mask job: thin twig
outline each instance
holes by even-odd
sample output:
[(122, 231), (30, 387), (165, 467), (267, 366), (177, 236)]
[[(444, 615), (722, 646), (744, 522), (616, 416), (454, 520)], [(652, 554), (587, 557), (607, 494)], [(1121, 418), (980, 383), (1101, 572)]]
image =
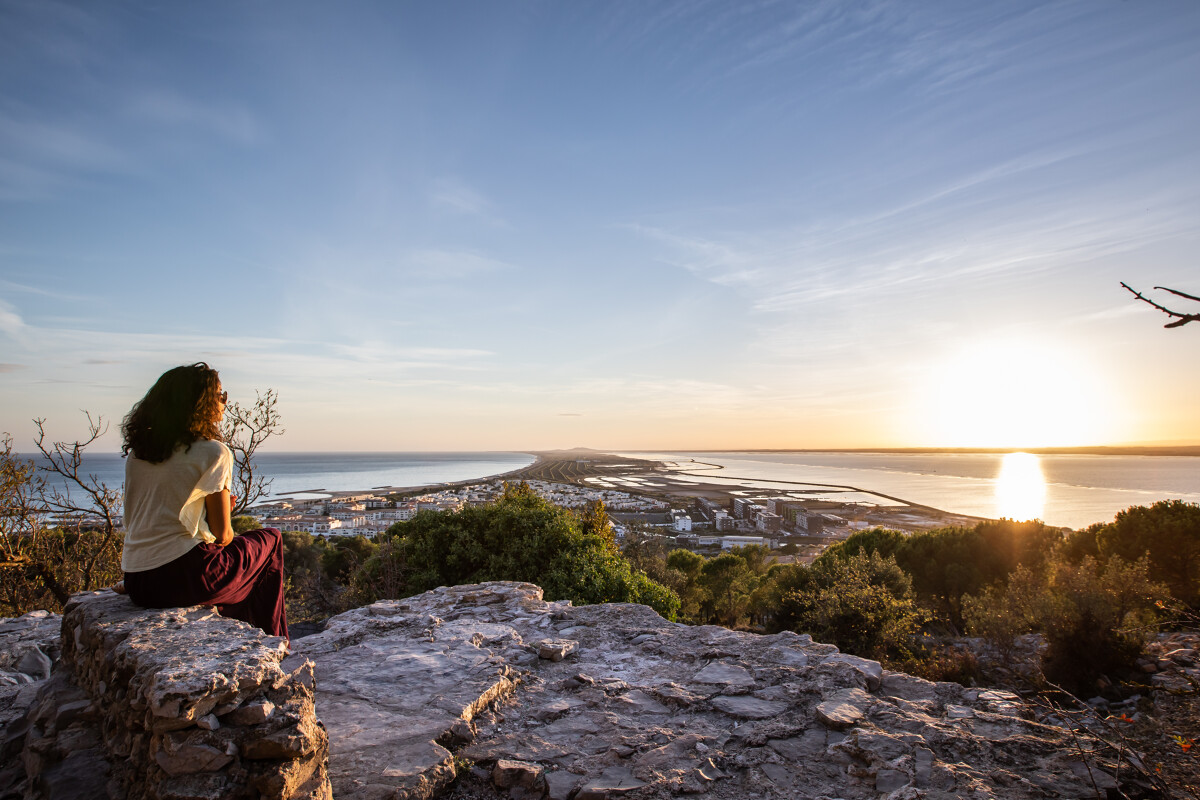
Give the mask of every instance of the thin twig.
[[(1192, 321), (1200, 321), (1200, 313), (1186, 314), (1175, 311), (1159, 304), (1145, 296), (1122, 281), (1120, 285), (1133, 294), (1136, 298), (1169, 315), (1175, 320), (1163, 326), (1169, 328), (1179, 327)], [(1187, 299), (1200, 302), (1200, 298), (1166, 287), (1155, 286), (1155, 290), (1162, 290)]]

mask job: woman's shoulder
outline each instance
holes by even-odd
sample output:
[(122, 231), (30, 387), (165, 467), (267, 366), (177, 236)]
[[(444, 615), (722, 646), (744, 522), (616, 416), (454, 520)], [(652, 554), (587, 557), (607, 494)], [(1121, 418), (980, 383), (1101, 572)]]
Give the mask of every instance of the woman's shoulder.
[(199, 439), (193, 442), (187, 450), (188, 455), (192, 458), (209, 462), (220, 460), (232, 460), (232, 452), (225, 443), (216, 440), (206, 439)]

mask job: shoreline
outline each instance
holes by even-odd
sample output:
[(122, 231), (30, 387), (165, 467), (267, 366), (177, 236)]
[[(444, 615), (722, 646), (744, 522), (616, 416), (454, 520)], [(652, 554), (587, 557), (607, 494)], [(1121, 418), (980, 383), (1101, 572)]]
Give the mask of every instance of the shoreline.
[[(913, 500), (904, 489), (913, 487), (889, 483), (879, 486), (866, 475), (828, 474), (818, 469), (789, 478), (746, 475), (734, 464), (722, 465), (718, 453), (836, 453), (830, 450), (690, 451), (654, 452), (658, 458), (646, 458), (650, 451), (614, 453), (583, 448), (567, 450), (517, 451), (533, 461), (501, 472), (450, 481), (403, 486), (390, 485), (332, 491), (313, 489), (276, 494), (275, 501), (317, 495), (335, 500), (353, 496), (393, 496), (400, 499), (481, 484), (526, 480), (565, 484), (592, 491), (616, 491), (663, 501), (675, 508), (685, 508), (701, 498), (728, 510), (736, 497), (789, 497), (822, 507), (840, 506), (854, 520), (904, 529), (970, 524), (1003, 516), (981, 496), (979, 486), (969, 486), (960, 503), (944, 491)], [(1046, 505), (1049, 518), (1033, 511), (1052, 527), (1079, 528), (1095, 522), (1106, 522), (1126, 507), (1175, 497), (1195, 503), (1194, 494), (1184, 490), (1182, 495), (1166, 489), (1148, 496), (1143, 490), (1095, 487), (1099, 491), (1139, 493), (1143, 497), (1115, 498), (1110, 507), (1072, 508), (1069, 499)], [(1191, 475), (1190, 464), (1168, 467), (1177, 475)], [(963, 479), (979, 485), (981, 475), (961, 475)], [(880, 453), (880, 449), (853, 453)], [(1140, 471), (1152, 467), (1129, 467)], [(946, 473), (932, 477), (955, 477)], [(1178, 462), (1163, 460), (1163, 466)], [(701, 453), (712, 453), (707, 460)]]
[[(761, 484), (786, 484), (799, 487), (810, 487), (815, 492), (836, 497), (840, 492), (878, 498), (896, 505), (870, 505), (859, 500), (811, 498), (815, 503), (842, 506), (842, 512), (858, 522), (912, 531), (952, 525), (970, 525), (989, 518), (948, 511), (869, 489), (840, 484), (771, 480), (765, 481), (735, 476), (721, 476), (722, 480), (739, 481), (730, 485), (672, 480), (678, 475), (687, 478), (702, 477), (667, 466), (670, 462), (632, 458), (594, 450), (557, 450), (553, 451), (521, 451), (534, 456), (534, 462), (526, 467), (480, 478), (411, 487), (389, 487), (357, 492), (329, 492), (331, 499), (365, 494), (414, 495), (503, 480), (541, 481), (566, 484), (597, 491), (612, 490), (687, 505), (699, 498), (727, 507), (735, 497), (749, 493), (766, 496), (781, 494), (781, 489)], [(609, 479), (627, 482), (619, 486), (608, 484)], [(716, 470), (724, 470), (721, 465), (704, 464)], [(597, 484), (588, 479), (600, 479), (606, 484)], [(631, 485), (635, 481), (649, 481)]]

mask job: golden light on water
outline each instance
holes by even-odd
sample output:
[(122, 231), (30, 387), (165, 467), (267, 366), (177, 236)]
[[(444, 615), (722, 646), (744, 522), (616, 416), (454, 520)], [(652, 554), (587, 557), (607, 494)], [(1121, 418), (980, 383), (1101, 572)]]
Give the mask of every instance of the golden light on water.
[(1044, 512), (1046, 488), (1039, 457), (1030, 453), (1014, 452), (1003, 457), (995, 488), (997, 516), (1017, 520), (1042, 519)]

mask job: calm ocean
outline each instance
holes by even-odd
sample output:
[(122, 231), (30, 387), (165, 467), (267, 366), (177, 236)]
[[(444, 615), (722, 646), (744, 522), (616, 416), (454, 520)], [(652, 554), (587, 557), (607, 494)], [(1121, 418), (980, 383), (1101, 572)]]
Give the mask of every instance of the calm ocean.
[[(952, 512), (984, 517), (1017, 516), (1005, 509), (999, 480), (1003, 455), (946, 453), (910, 454), (809, 452), (776, 453), (706, 452), (632, 453), (628, 456), (676, 462), (680, 468), (705, 475), (705, 479), (751, 479), (757, 484), (782, 491), (793, 488), (781, 483), (771, 487), (771, 480), (851, 485)], [(1117, 512), (1132, 505), (1146, 505), (1168, 498), (1200, 503), (1200, 457), (1043, 455), (1036, 457), (1041, 466), (1043, 493), (1035, 514), (1050, 524), (1075, 527), (1111, 520)], [(386, 486), (417, 486), (491, 476), (519, 469), (533, 462), (531, 455), (513, 452), (434, 452), (430, 453), (296, 453), (262, 454), (257, 460), (262, 473), (274, 479), (272, 494), (366, 490)], [(100, 454), (87, 457), (84, 468), (113, 487), (123, 482), (123, 461), (118, 455)]]
[[(790, 452), (786, 453), (717, 452), (630, 453), (633, 457), (675, 461), (682, 469), (712, 478), (749, 478), (758, 483), (774, 480), (852, 485), (947, 511), (984, 517), (1017, 516), (1006, 512), (1004, 491), (999, 479), (1005, 454), (945, 453), (898, 454), (883, 453)], [(1041, 473), (1040, 513), (1033, 513), (1049, 524), (1076, 528), (1111, 520), (1116, 513), (1132, 505), (1146, 505), (1169, 498), (1200, 504), (1200, 457), (1174, 456), (1042, 455), (1036, 457)], [(723, 467), (718, 470), (699, 468), (690, 461)]]
[[(255, 457), (262, 474), (273, 480), (270, 490), (272, 496), (300, 493), (368, 490), (383, 487), (409, 487), (481, 478), (520, 469), (534, 462), (533, 455), (513, 452), (401, 452), (397, 453), (265, 453)], [(84, 463), (85, 471), (113, 487), (121, 486), (124, 479), (124, 460), (117, 454), (97, 454), (87, 456)]]

